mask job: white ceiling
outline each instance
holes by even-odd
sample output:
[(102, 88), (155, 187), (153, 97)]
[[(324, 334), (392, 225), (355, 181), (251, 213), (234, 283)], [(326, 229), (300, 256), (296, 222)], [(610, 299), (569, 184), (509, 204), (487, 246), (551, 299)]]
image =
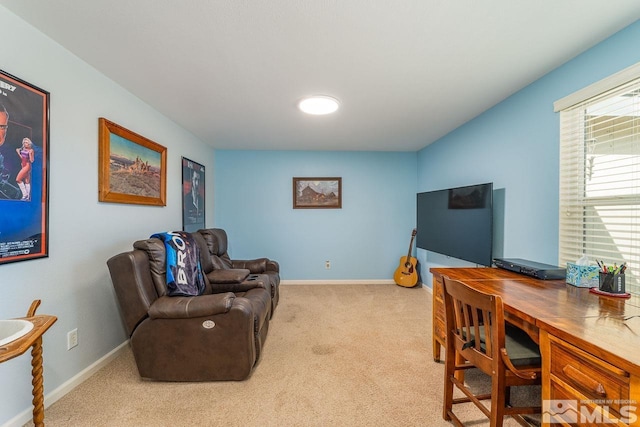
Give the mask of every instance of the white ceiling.
[[(0, 3), (168, 117), (214, 147), (222, 149), (276, 149), (413, 151), (424, 147), (590, 47), (640, 18), (640, 0), (439, 0), (95, 0), (0, 0)], [(297, 101), (309, 94), (329, 94), (341, 100), (341, 109), (332, 116), (307, 116), (295, 109)]]

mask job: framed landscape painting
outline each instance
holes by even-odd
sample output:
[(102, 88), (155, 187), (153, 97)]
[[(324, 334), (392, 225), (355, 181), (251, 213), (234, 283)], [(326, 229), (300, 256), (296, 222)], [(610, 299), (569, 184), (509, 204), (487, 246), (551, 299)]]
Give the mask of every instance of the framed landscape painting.
[(104, 118), (99, 118), (99, 201), (107, 202), (166, 206), (166, 148), (144, 137), (114, 123)]
[(0, 71), (0, 264), (39, 258), (48, 257), (49, 161), (49, 93), (10, 74)]
[(342, 177), (293, 177), (293, 209), (338, 209), (342, 207)]
[(192, 232), (205, 228), (205, 166), (186, 158), (182, 156), (182, 182), (183, 218), (183, 231)]

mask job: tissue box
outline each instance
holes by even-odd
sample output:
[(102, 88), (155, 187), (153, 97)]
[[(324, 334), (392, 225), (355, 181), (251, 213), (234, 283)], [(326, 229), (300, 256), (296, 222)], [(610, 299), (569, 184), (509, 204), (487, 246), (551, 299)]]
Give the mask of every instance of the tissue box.
[(566, 282), (574, 286), (581, 287), (599, 287), (599, 276), (600, 268), (597, 266), (590, 266), (578, 265), (571, 263), (567, 263), (566, 276)]

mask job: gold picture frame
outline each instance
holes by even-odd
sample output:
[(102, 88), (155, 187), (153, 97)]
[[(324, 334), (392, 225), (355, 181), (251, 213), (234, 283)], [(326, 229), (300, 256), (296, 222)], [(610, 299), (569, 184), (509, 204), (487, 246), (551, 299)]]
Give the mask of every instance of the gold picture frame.
[(342, 209), (342, 177), (293, 177), (293, 209)]
[(104, 202), (166, 206), (166, 166), (167, 148), (160, 145), (142, 136), (104, 118), (99, 118), (99, 201)]

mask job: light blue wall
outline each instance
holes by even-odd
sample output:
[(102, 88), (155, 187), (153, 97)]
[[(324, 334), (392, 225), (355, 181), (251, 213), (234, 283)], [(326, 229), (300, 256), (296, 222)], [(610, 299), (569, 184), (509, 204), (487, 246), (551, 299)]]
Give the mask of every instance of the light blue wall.
[[(24, 317), (33, 299), (43, 300), (37, 313), (57, 315), (58, 320), (44, 336), (44, 390), (46, 396), (60, 395), (75, 385), (73, 379), (127, 339), (116, 302), (106, 263), (107, 259), (119, 252), (131, 249), (132, 241), (149, 236), (152, 232), (181, 228), (181, 155), (202, 162), (209, 171), (213, 169), (214, 152), (212, 147), (199, 140), (5, 9), (0, 5), (0, 39), (5, 40), (0, 68), (50, 92), (50, 145), (49, 258), (0, 265), (0, 318)], [(162, 145), (167, 147), (167, 206), (159, 207), (98, 202), (98, 117), (105, 117)], [(0, 425), (21, 425), (30, 419), (32, 409), (30, 355), (27, 354), (0, 364)], [(79, 345), (70, 351), (66, 350), (66, 333), (78, 328)], [(208, 221), (213, 223), (213, 199), (207, 206)], [(213, 174), (209, 174), (206, 185), (213, 189)], [(10, 202), (6, 202), (0, 209), (7, 209)]]
[[(279, 261), (283, 280), (391, 279), (401, 256), (406, 254), (412, 229), (415, 223), (416, 153), (382, 152), (239, 151), (223, 151), (217, 150), (215, 164), (215, 226), (225, 229), (229, 236), (231, 256), (239, 259), (266, 256)], [(342, 177), (343, 194), (342, 209), (292, 209), (292, 177)], [(331, 270), (325, 270), (325, 260), (331, 260)]]
[[(640, 61), (640, 21), (632, 25), (538, 80), (481, 115), (418, 152), (418, 192), (484, 182), (493, 182), (497, 204), (497, 246), (494, 256), (523, 258), (556, 265), (558, 258), (559, 130), (559, 114), (553, 112), (553, 102)], [(423, 268), (423, 277), (430, 278), (426, 271), (432, 266), (456, 266), (469, 264), (419, 249), (417, 255)]]

